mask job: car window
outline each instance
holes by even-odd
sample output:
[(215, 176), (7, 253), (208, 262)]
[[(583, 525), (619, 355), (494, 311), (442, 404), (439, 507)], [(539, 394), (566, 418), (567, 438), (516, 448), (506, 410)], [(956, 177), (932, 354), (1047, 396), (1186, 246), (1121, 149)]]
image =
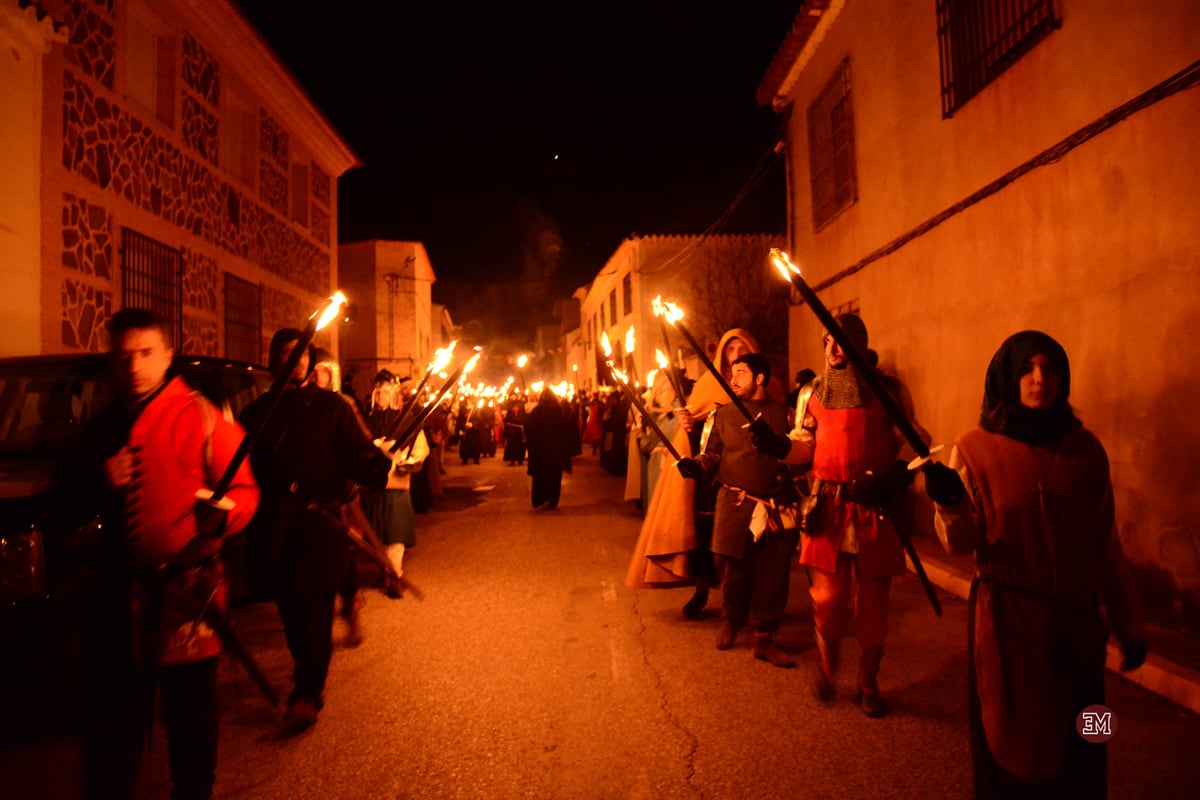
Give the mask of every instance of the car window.
[[(102, 356), (85, 355), (77, 357), (47, 356), (43, 358), (0, 359), (0, 450), (10, 455), (32, 454), (41, 457), (61, 453), (90, 418), (113, 401), (114, 394), (108, 360)], [(227, 419), (234, 420), (246, 406), (270, 387), (271, 377), (264, 369), (214, 360), (197, 360), (184, 357), (176, 360), (171, 370), (212, 401)]]
[(190, 386), (205, 395), (221, 412), (226, 419), (234, 421), (246, 406), (270, 387), (271, 379), (266, 370), (248, 368), (243, 365), (193, 361), (176, 364), (177, 371)]
[(60, 449), (71, 440), (91, 416), (111, 401), (112, 392), (107, 380), (93, 370), (77, 371), (69, 361), (52, 364), (15, 367), (0, 367), (0, 448), (11, 451)]

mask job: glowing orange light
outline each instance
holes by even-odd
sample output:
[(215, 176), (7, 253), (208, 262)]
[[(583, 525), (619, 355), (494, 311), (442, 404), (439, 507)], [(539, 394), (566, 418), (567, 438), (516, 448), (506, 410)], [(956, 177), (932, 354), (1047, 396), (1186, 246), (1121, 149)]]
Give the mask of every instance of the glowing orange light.
[(790, 280), (790, 274), (794, 273), (798, 275), (802, 274), (801, 270), (791, 259), (787, 253), (777, 248), (772, 248), (769, 252), (769, 256), (779, 272), (786, 279)]
[(337, 317), (340, 309), (348, 300), (342, 291), (338, 290), (334, 295), (327, 299), (322, 309), (315, 313), (320, 314), (316, 327), (318, 331), (326, 327), (333, 319)]
[(683, 318), (684, 314), (674, 303), (663, 301), (659, 295), (652, 303), (655, 316), (662, 316), (669, 322), (673, 323)]

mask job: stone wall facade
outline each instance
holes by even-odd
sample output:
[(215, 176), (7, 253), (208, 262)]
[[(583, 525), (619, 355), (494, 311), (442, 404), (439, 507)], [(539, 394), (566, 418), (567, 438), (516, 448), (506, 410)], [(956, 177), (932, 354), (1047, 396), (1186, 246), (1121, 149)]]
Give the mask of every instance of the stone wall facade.
[(228, 78), (216, 47), (175, 17), (173, 2), (149, 6), (167, 24), (178, 23), (173, 70), (174, 125), (167, 125), (124, 97), (120, 27), (128, 10), (109, 0), (46, 0), (47, 10), (70, 31), (66, 45), (47, 57), (44, 104), (47, 109), (42, 209), (44, 223), (43, 331), (50, 331), (49, 313), (57, 317), (59, 332), (44, 337), (45, 346), (69, 350), (103, 350), (107, 345), (103, 326), (120, 303), (122, 276), (120, 229), (128, 228), (183, 252), (182, 296), (183, 352), (211, 355), (221, 354), (224, 309), (220, 273), (228, 272), (263, 288), (263, 336), (284, 325), (294, 326), (306, 319), (314, 302), (333, 282), (335, 255), (332, 249), (336, 211), (331, 171), (312, 160), (303, 160), (311, 209), (309, 230), (289, 219), (292, 157), (312, 149), (293, 135), (279, 116), (259, 105), (253, 118), (258, 128), (245, 138), (255, 164), (250, 185), (222, 168), (222, 89)]

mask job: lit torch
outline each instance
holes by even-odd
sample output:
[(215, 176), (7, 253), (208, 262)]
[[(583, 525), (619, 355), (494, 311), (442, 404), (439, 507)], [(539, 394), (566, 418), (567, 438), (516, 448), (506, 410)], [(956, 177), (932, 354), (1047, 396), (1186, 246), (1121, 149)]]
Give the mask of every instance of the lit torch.
[[(776, 248), (771, 248), (769, 257), (783, 277), (791, 283), (840, 347), (872, 393), (879, 401), (889, 419), (918, 455), (909, 466), (910, 470), (925, 468), (939, 448), (931, 450), (918, 433), (876, 370), (869, 365), (864, 354), (850, 339), (803, 277), (799, 268), (786, 253)], [(940, 617), (942, 610), (937, 594), (926, 574), (914, 546), (903, 526), (894, 526), (935, 611)]]
[(428, 381), (431, 374), (441, 373), (451, 360), (457, 341), (451, 342), (447, 348), (443, 348), (435, 350), (435, 358), (428, 366), (424, 375), (413, 395), (412, 401), (406, 405), (401, 414), (391, 428), (392, 432), (404, 429), (412, 415), (413, 409), (419, 404), (422, 392)]
[(661, 357), (656, 352), (656, 357), (661, 368), (667, 369), (672, 387), (676, 394), (677, 400), (677, 407), (682, 408), (686, 400), (683, 390), (682, 381), (677, 363), (671, 363), (666, 355), (672, 352), (667, 322), (677, 315), (681, 317), (682, 313), (672, 303), (670, 311), (659, 295), (652, 302), (653, 313), (658, 320), (663, 341), (663, 349)]
[(608, 363), (615, 380), (641, 414), (643, 423), (654, 432), (677, 463), (683, 457), (673, 445), (668, 436), (664, 433), (646, 407), (638, 393), (628, 384), (626, 376), (609, 361)]
[(606, 363), (618, 385), (625, 393), (642, 416), (644, 424), (654, 432), (677, 463), (682, 457), (648, 411), (644, 403), (638, 394), (628, 383), (625, 375), (613, 365), (611, 358), (612, 350), (606, 335), (602, 335), (601, 344), (607, 359)]
[(631, 325), (625, 337), (624, 344), (624, 351), (634, 384), (638, 382), (638, 375), (636, 367), (636, 362), (633, 356), (636, 342), (634, 326)]
[(470, 357), (461, 362), (445, 381), (434, 399), (424, 406), (420, 414), (397, 437), (395, 442), (389, 450), (394, 453), (403, 448), (410, 448), (421, 428), (446, 396), (477, 363), (482, 354), (478, 349)]
[(666, 375), (673, 392), (672, 406), (677, 410), (681, 409), (684, 403), (683, 392), (678, 376), (663, 351), (656, 349), (655, 353), (656, 361), (659, 367)]
[(348, 300), (340, 290), (325, 300), (310, 317), (298, 340), (294, 344), (287, 360), (276, 375), (265, 400), (266, 410), (258, 429), (246, 433), (210, 496), (206, 490), (199, 491), (196, 496), (217, 507), (224, 507), (219, 504), (231, 485), (239, 468), (249, 453), (267, 422), (277, 407), (283, 391), (296, 367), (318, 331), (324, 328), (336, 318), (341, 308)]
[(522, 354), (517, 358), (517, 363), (523, 394), (527, 392), (527, 389), (525, 379), (524, 368), (528, 362), (528, 355)]
[(692, 334), (682, 322), (683, 312), (671, 302), (664, 302), (665, 313), (659, 318), (664, 318), (680, 333), (693, 349), (702, 363), (713, 376), (734, 405), (748, 422), (753, 422), (755, 418), (724, 377)]

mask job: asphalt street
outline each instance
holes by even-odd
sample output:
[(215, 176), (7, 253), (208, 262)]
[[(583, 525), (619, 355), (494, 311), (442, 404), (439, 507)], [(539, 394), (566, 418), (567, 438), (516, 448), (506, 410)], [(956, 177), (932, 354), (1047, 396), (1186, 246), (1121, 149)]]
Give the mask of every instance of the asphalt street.
[[(406, 558), (406, 575), (426, 593), (423, 601), (367, 592), (362, 646), (346, 648), (340, 621), (324, 710), (316, 727), (295, 736), (281, 736), (281, 712), (265, 703), (238, 664), (222, 658), (222, 738), (216, 797), (241, 800), (447, 798), (716, 799), (725, 798), (965, 798), (972, 794), (965, 711), (965, 603), (943, 593), (944, 617), (935, 617), (916, 579), (910, 575), (894, 583), (889, 647), (880, 680), (894, 711), (882, 720), (867, 719), (850, 700), (857, 647), (848, 640), (839, 697), (829, 708), (816, 703), (807, 688), (814, 655), (805, 572), (794, 567), (789, 611), (778, 640), (799, 658), (797, 669), (781, 669), (753, 658), (747, 632), (729, 652), (715, 650), (721, 593), (714, 591), (705, 620), (688, 621), (680, 611), (691, 590), (630, 590), (623, 583), (641, 515), (622, 500), (623, 480), (601, 471), (594, 456), (578, 457), (555, 512), (530, 509), (528, 476), (496, 458), (462, 466), (450, 453), (445, 494), (436, 510), (419, 518), (418, 544)], [(1118, 727), (1109, 745), (1110, 798), (1194, 797), (1200, 774), (1195, 752), (1200, 718), (1120, 678), (1111, 677), (1107, 693)], [(61, 737), (0, 752), (0, 798), (64, 798), (77, 794), (78, 760), (74, 739)], [(238, 630), (281, 693), (290, 688), (290, 660), (273, 607), (262, 603), (237, 610)], [(167, 797), (166, 742), (158, 732), (143, 768), (139, 797)]]

